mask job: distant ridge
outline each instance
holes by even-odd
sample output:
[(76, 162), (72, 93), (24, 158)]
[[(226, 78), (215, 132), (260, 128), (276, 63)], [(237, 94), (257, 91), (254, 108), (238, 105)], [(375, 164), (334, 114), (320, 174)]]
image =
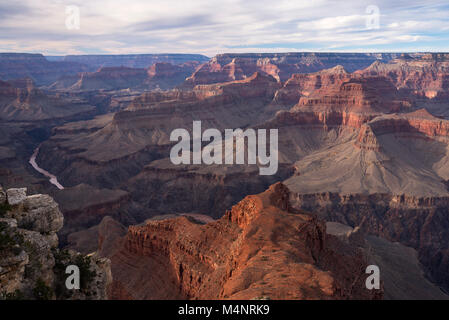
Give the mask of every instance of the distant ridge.
[(203, 63), (209, 61), (209, 57), (199, 54), (172, 54), (169, 53), (165, 54), (129, 54), (107, 55), (77, 55), (55, 56), (47, 56), (46, 58), (50, 61), (54, 61), (75, 62), (85, 64), (96, 69), (100, 67), (117, 67), (122, 66), (136, 68), (146, 68), (156, 63), (170, 63), (176, 65), (182, 64), (187, 62), (196, 61)]

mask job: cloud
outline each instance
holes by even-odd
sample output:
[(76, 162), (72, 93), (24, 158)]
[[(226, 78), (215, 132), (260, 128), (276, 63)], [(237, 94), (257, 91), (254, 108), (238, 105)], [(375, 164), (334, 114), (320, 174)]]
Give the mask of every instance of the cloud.
[[(376, 51), (426, 50), (449, 51), (449, 6), (443, 1), (346, 0), (343, 6), (342, 1), (328, 0), (305, 1), (297, 0), (261, 0), (257, 1), (243, 0), (126, 0), (92, 0), (88, 1), (74, 0), (23, 0), (20, 5), (4, 0), (0, 0), (0, 51), (42, 52), (46, 54), (110, 53), (192, 52), (213, 55), (219, 52), (306, 51), (365, 51), (369, 49)], [(68, 30), (65, 26), (67, 5), (78, 5), (81, 13), (79, 30)], [(369, 29), (366, 23), (368, 16), (366, 8), (375, 4), (379, 9), (379, 28)]]

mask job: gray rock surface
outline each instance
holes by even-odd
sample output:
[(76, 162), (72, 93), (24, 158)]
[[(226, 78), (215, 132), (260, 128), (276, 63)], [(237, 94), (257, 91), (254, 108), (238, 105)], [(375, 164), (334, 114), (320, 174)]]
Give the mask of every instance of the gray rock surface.
[(53, 198), (47, 195), (38, 194), (26, 197), (24, 201), (24, 209), (29, 213), (22, 219), (18, 219), (19, 226), (24, 223), (29, 226), (31, 225), (31, 229), (40, 232), (58, 232), (63, 226), (63, 216), (58, 207), (58, 204), (53, 199)]
[(26, 195), (27, 188), (12, 188), (7, 190), (7, 199), (9, 204), (12, 205), (17, 205), (21, 203), (25, 200), (27, 196)]
[[(75, 258), (82, 254), (75, 252), (71, 253), (67, 262), (62, 257), (65, 253), (58, 248), (58, 237), (56, 233), (63, 227), (63, 216), (59, 209), (58, 205), (51, 196), (41, 194), (26, 196), (26, 188), (19, 189), (8, 189), (4, 198), (13, 207), (0, 220), (0, 233), (2, 237), (0, 244), (0, 300), (7, 298), (18, 298), (17, 294), (26, 299), (36, 299), (35, 290), (36, 286), (46, 286), (48, 293), (44, 298), (55, 299), (107, 299), (108, 291), (112, 282), (112, 277), (109, 259), (104, 259), (93, 256), (88, 259), (89, 263), (88, 268), (96, 275), (83, 290), (65, 292), (63, 296), (57, 296), (58, 288), (65, 287), (65, 267), (76, 262)], [(0, 201), (2, 196), (2, 192), (0, 188)]]

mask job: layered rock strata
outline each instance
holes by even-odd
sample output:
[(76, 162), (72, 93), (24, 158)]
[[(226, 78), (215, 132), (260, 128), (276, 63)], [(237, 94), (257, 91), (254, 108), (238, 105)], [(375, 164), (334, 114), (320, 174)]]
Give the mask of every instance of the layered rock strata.
[(236, 205), (219, 220), (205, 224), (186, 217), (156, 221), (148, 221), (143, 225), (129, 227), (127, 232), (110, 219), (104, 220), (100, 228), (100, 253), (111, 258), (114, 281), (112, 297), (120, 299), (161, 299), (165, 298), (214, 299), (374, 299), (382, 297), (382, 290), (368, 290), (365, 286), (367, 260), (362, 250), (331, 235), (327, 235), (324, 222), (312, 215), (293, 210), (289, 203), (289, 192), (285, 186), (279, 183), (258, 195), (248, 196)]

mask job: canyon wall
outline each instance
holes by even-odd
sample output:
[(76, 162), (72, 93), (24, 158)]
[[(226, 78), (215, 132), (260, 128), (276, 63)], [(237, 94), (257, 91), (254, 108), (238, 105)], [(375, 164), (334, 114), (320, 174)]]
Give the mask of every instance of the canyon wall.
[(425, 268), (428, 277), (448, 291), (449, 285), (449, 279), (448, 275), (449, 267), (449, 232), (449, 218), (447, 214), (449, 203), (449, 197), (416, 197), (404, 195), (376, 194), (358, 194), (342, 195), (328, 192), (317, 194), (291, 194), (292, 207), (315, 212), (328, 221), (336, 221), (354, 227), (358, 226), (367, 232), (392, 241), (396, 241), (416, 249), (418, 253), (420, 261)]

